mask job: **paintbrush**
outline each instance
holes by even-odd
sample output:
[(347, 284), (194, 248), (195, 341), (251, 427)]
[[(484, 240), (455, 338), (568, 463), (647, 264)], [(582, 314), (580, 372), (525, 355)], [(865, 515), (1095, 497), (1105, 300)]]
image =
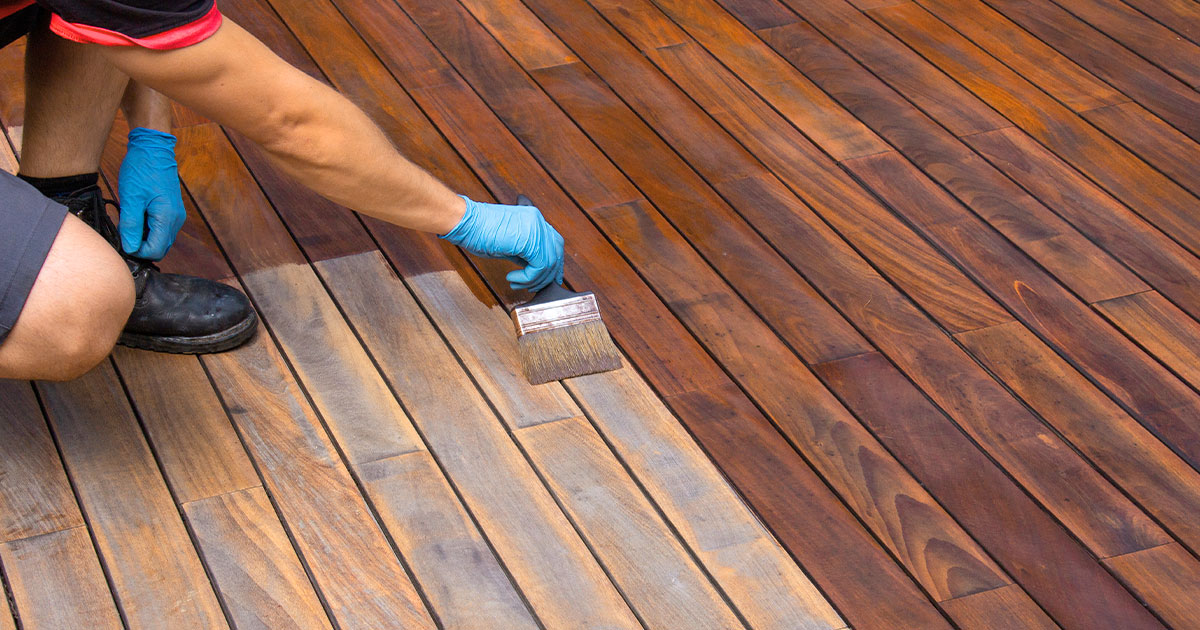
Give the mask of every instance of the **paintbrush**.
[[(575, 293), (554, 282), (537, 292), (532, 300), (515, 308), (512, 312), (512, 319), (515, 325), (523, 372), (532, 385), (621, 368), (622, 363), (619, 351), (613, 343), (601, 318), (596, 298), (593, 292)], [(516, 202), (520, 205), (535, 205), (522, 194)]]

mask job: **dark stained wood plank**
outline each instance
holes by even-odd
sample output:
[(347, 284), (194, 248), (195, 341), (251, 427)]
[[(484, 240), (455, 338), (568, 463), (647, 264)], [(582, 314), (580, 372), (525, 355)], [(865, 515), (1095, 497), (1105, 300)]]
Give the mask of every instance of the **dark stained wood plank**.
[(1200, 87), (1200, 47), (1188, 40), (1180, 37), (1165, 26), (1157, 22), (1120, 0), (1074, 0), (1070, 2), (1055, 2), (1061, 7), (1096, 29), (1121, 43), (1155, 65), (1194, 88)]
[(0, 121), (7, 133), (18, 136), (12, 138), (18, 151), (20, 143), (19, 139), (24, 120), (24, 64), (26, 45), (26, 38), (21, 38), (0, 50), (0, 87)]
[(261, 482), (199, 361), (193, 356), (173, 355), (119, 348), (114, 353), (114, 359), (128, 389), (144, 428), (177, 502), (183, 503), (258, 486)]
[(1098, 295), (1125, 296), (1147, 286), (1072, 227), (970, 150), (971, 149), (919, 111), (803, 22), (760, 33), (767, 42), (884, 137), (923, 170), (1085, 300), (1094, 301)]
[(1192, 0), (1125, 0), (1127, 4), (1136, 8), (1182, 35), (1195, 43), (1200, 43), (1200, 7)]
[(84, 524), (78, 505), (33, 390), (28, 382), (0, 380), (0, 425), (0, 477), (4, 482), (0, 487), (0, 543), (78, 527)]
[(1121, 487), (1180, 540), (1194, 549), (1200, 546), (1200, 525), (1194, 517), (1200, 508), (1200, 475), (1150, 434), (1019, 323), (959, 334), (957, 338), (970, 352), (1042, 417)]
[[(94, 628), (98, 630), (117, 630), (124, 627), (87, 530), (83, 527), (77, 527), (0, 544), (0, 555), (23, 630), (57, 630), (65, 628)], [(0, 609), (8, 618), (8, 628), (12, 628), (12, 617), (7, 615), (7, 602), (2, 602)], [(0, 628), (6, 624), (0, 619)]]
[[(812, 617), (825, 620), (830, 628), (837, 625), (807, 578), (742, 503), (681, 426), (641, 379), (627, 369), (586, 378), (573, 379), (566, 384), (592, 421), (738, 609), (754, 628), (787, 627), (798, 619)], [(558, 385), (531, 387), (518, 369), (509, 320), (493, 305), (481, 301), (451, 271), (414, 276), (407, 280), (463, 362), (474, 374), (487, 373), (487, 377), (476, 380), (509, 423), (518, 427), (518, 438), (529, 428), (583, 413)]]
[(1200, 260), (1070, 167), (1020, 130), (1013, 128), (969, 136), (965, 140), (982, 155), (1136, 272), (1157, 290), (1194, 317), (1200, 317)]
[(317, 418), (268, 336), (262, 333), (237, 352), (205, 356), (204, 361), (270, 492), (331, 614), (342, 628), (434, 628), (420, 599)]
[[(417, 426), (491, 542), (541, 621), (552, 627), (632, 628), (638, 625), (631, 611), (541, 482), (503, 426), (411, 296), (394, 278), (381, 288), (380, 281), (388, 277), (379, 258), (369, 253), (377, 270), (368, 276), (361, 266), (362, 256), (321, 262), (321, 269), (331, 277), (330, 288), (374, 355)], [(419, 365), (411, 357), (423, 357)]]
[(1049, 2), (1030, 2), (1026, 0), (987, 0), (990, 5), (1100, 78), (1108, 82), (1194, 139), (1200, 139), (1200, 122), (1194, 114), (1200, 106), (1200, 95), (1189, 86), (1148, 62), (1058, 6)]
[[(724, 126), (785, 177), (792, 189), (821, 212), (847, 217), (836, 225), (913, 295), (951, 329), (969, 329), (1008, 319), (1007, 314), (898, 221), (796, 130), (717, 62), (693, 44), (663, 49), (667, 51), (686, 49), (699, 53), (700, 66), (667, 66), (668, 54), (655, 60)], [(538, 14), (582, 51), (586, 61), (644, 117), (656, 123), (657, 131), (719, 190), (723, 181), (737, 178), (736, 173), (765, 174), (761, 167), (669, 81), (646, 62), (583, 3), (537, 3)], [(828, 235), (828, 228), (805, 208), (797, 216), (780, 215), (772, 223), (810, 223), (788, 226), (785, 231), (816, 229)], [(568, 82), (557, 92), (552, 82), (557, 73), (571, 79), (581, 73), (567, 67), (534, 72), (534, 76), (561, 99), (573, 83)], [(774, 245), (786, 255), (789, 249), (768, 233)], [(752, 210), (732, 203), (744, 215)], [(834, 248), (846, 248), (839, 237)], [(762, 223), (754, 222), (760, 231), (768, 229)], [(735, 160), (741, 167), (729, 168)]]
[(261, 488), (255, 487), (183, 504), (184, 510), (226, 610), (237, 628), (305, 629), (331, 628), (330, 622), (268, 498)]
[(1200, 575), (1195, 558), (1179, 545), (1173, 543), (1121, 556), (1105, 559), (1106, 564), (1122, 574), (1130, 577), (1131, 589), (1152, 608), (1173, 628), (1200, 628), (1200, 608), (1195, 607), (1195, 594), (1200, 592)]
[(106, 362), (72, 383), (38, 383), (39, 388), (65, 461), (129, 628), (229, 627), (178, 512), (111, 365)]
[(430, 453), (423, 451), (363, 464), (360, 469), (360, 479), (374, 498), (382, 520), (416, 575), (420, 576), (423, 587), (438, 613), (438, 618), (444, 627), (468, 630), (485, 630), (502, 627), (517, 630), (531, 630), (539, 627), (526, 602), (521, 598), (508, 575), (467, 511), (458, 502), (453, 490)]
[[(1024, 630), (1052, 630), (1059, 627), (1024, 593), (1017, 586), (1011, 586), (965, 597), (943, 603), (946, 610), (966, 627), (978, 628), (982, 630), (1008, 630), (1012, 628), (1020, 628)], [(980, 614), (979, 610), (990, 611), (987, 616)]]
[(1200, 396), (1123, 337), (1086, 306), (994, 232), (976, 220), (943, 221), (944, 213), (938, 207), (956, 203), (941, 189), (919, 175), (911, 164), (892, 152), (844, 163), (904, 216), (997, 296), (1024, 323), (1072, 362), (1116, 400), (1122, 402), (1147, 427), (1195, 466), (1200, 464), (1200, 428), (1188, 419), (1200, 417)]
[(985, 4), (958, 2), (943, 0), (916, 0), (922, 7), (944, 19), (975, 44), (991, 53), (1022, 76), (1074, 111), (1079, 112), (1128, 102), (1130, 98), (1082, 68), (1077, 63), (1037, 38)]
[[(689, 2), (658, 0), (655, 4), (700, 43), (726, 62), (731, 70), (763, 92), (765, 98), (777, 102), (781, 113), (837, 161), (884, 151), (890, 148), (860, 121), (837, 105), (823, 92), (760, 41), (747, 29), (712, 0), (693, 0)], [(605, 2), (596, 2), (597, 8), (605, 13)], [(677, 42), (654, 43), (656, 48)]]
[(800, 21), (800, 17), (783, 5), (776, 1), (766, 2), (758, 0), (717, 0), (727, 11), (752, 30), (756, 30), (786, 25)]
[[(1060, 509), (1051, 509), (1060, 517), (1056, 521), (1002, 468), (981, 452), (937, 407), (882, 355), (874, 353), (815, 366), (818, 374), (872, 429), (881, 440), (1014, 577), (1024, 590), (1064, 628), (1082, 630), (1116, 622), (1121, 627), (1157, 627), (1156, 623), (1075, 537), (1081, 522), (1092, 517), (1094, 505), (1083, 499), (1085, 506), (1070, 514)], [(943, 602), (943, 609), (965, 627), (1006, 628), (1010, 607), (1036, 618), (1017, 588), (1006, 587)], [(1040, 457), (1029, 445), (1051, 435), (1042, 428), (1017, 425), (1003, 418), (999, 405), (993, 407), (993, 423), (1025, 457)], [(1144, 519), (1123, 526), (1123, 535), (1138, 539), (1137, 528), (1149, 526)], [(1045, 498), (1023, 475), (1016, 478)], [(1066, 444), (1058, 444), (1050, 453), (1070, 448)], [(1062, 468), (1061, 473), (1071, 479), (1074, 473)], [(1066, 496), (1067, 504), (1080, 501)]]
[(1107, 318), (1140, 346), (1153, 355), (1193, 387), (1200, 388), (1200, 323), (1188, 316), (1155, 292), (1148, 292), (1113, 300), (1096, 303), (1095, 307)]
[(914, 3), (870, 11), (871, 16), (958, 81), (1001, 111), (1023, 129), (1195, 253), (1200, 251), (1200, 215), (1194, 212), (1196, 198), (1035, 87)]
[(1104, 130), (1194, 194), (1200, 194), (1200, 144), (1181, 133), (1136, 103), (1126, 103), (1081, 113), (1083, 117), (1098, 127)]

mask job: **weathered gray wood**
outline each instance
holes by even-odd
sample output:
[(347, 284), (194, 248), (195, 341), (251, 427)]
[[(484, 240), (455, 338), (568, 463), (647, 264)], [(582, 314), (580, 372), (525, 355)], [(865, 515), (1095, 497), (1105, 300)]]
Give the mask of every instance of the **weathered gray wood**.
[(331, 628), (330, 622), (303, 567), (264, 491), (257, 486), (187, 503), (183, 506), (220, 597), (238, 630), (260, 629), (265, 630), (317, 630)]
[(38, 383), (68, 470), (114, 586), (117, 599), (130, 629), (223, 628), (228, 626), (201, 563), (110, 363), (106, 361), (86, 375), (70, 383)]
[(177, 501), (183, 503), (261, 485), (260, 480), (197, 358), (192, 356), (174, 355), (119, 348), (114, 351), (114, 358)]
[(371, 349), (437, 457), (534, 609), (546, 627), (599, 628), (634, 628), (640, 626), (603, 571), (515, 445), (500, 422), (402, 284), (390, 271), (378, 253), (368, 253), (316, 263), (344, 310)]
[(30, 384), (22, 381), (0, 380), (0, 482), (0, 543), (81, 526), (84, 524), (61, 462)]
[[(0, 544), (0, 556), (10, 583), (23, 630), (61, 630), (71, 628), (87, 628), (91, 630), (118, 630), (123, 627), (114, 602), (86, 528), (77, 527), (29, 538)], [(0, 618), (7, 611), (0, 603)], [(0, 628), (4, 628), (4, 622), (0, 619)]]

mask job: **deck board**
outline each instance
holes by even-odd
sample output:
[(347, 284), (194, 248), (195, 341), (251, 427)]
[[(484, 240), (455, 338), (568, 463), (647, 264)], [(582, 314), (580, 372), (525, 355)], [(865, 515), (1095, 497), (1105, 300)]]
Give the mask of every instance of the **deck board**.
[[(86, 627), (812, 629), (1200, 629), (1193, 600), (1200, 585), (1200, 231), (1197, 124), (1200, 8), (1193, 0), (396, 0), (244, 0), (221, 10), (302, 70), (357, 102), (412, 161), (476, 200), (533, 198), (568, 240), (567, 282), (594, 291), (627, 365), (613, 373), (530, 387), (520, 374), (506, 310), (525, 298), (504, 282), (508, 263), (470, 258), (443, 242), (358, 216), (294, 184), (250, 141), (175, 104), (188, 222), (164, 267), (244, 287), (264, 320), (262, 333), (244, 349), (198, 359), (122, 349), (78, 383), (0, 383), (0, 629)], [(23, 122), (22, 42), (0, 52), (0, 169), (16, 170)], [(102, 162), (107, 185), (115, 187), (127, 125), (118, 119)]]

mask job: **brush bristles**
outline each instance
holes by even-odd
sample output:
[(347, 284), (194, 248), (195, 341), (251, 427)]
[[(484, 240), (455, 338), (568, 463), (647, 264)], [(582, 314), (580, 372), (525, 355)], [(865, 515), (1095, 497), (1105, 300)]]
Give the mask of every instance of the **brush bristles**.
[(523, 370), (528, 380), (534, 385), (558, 380), (621, 368), (620, 354), (602, 321), (597, 320), (563, 327), (524, 334), (517, 338)]

